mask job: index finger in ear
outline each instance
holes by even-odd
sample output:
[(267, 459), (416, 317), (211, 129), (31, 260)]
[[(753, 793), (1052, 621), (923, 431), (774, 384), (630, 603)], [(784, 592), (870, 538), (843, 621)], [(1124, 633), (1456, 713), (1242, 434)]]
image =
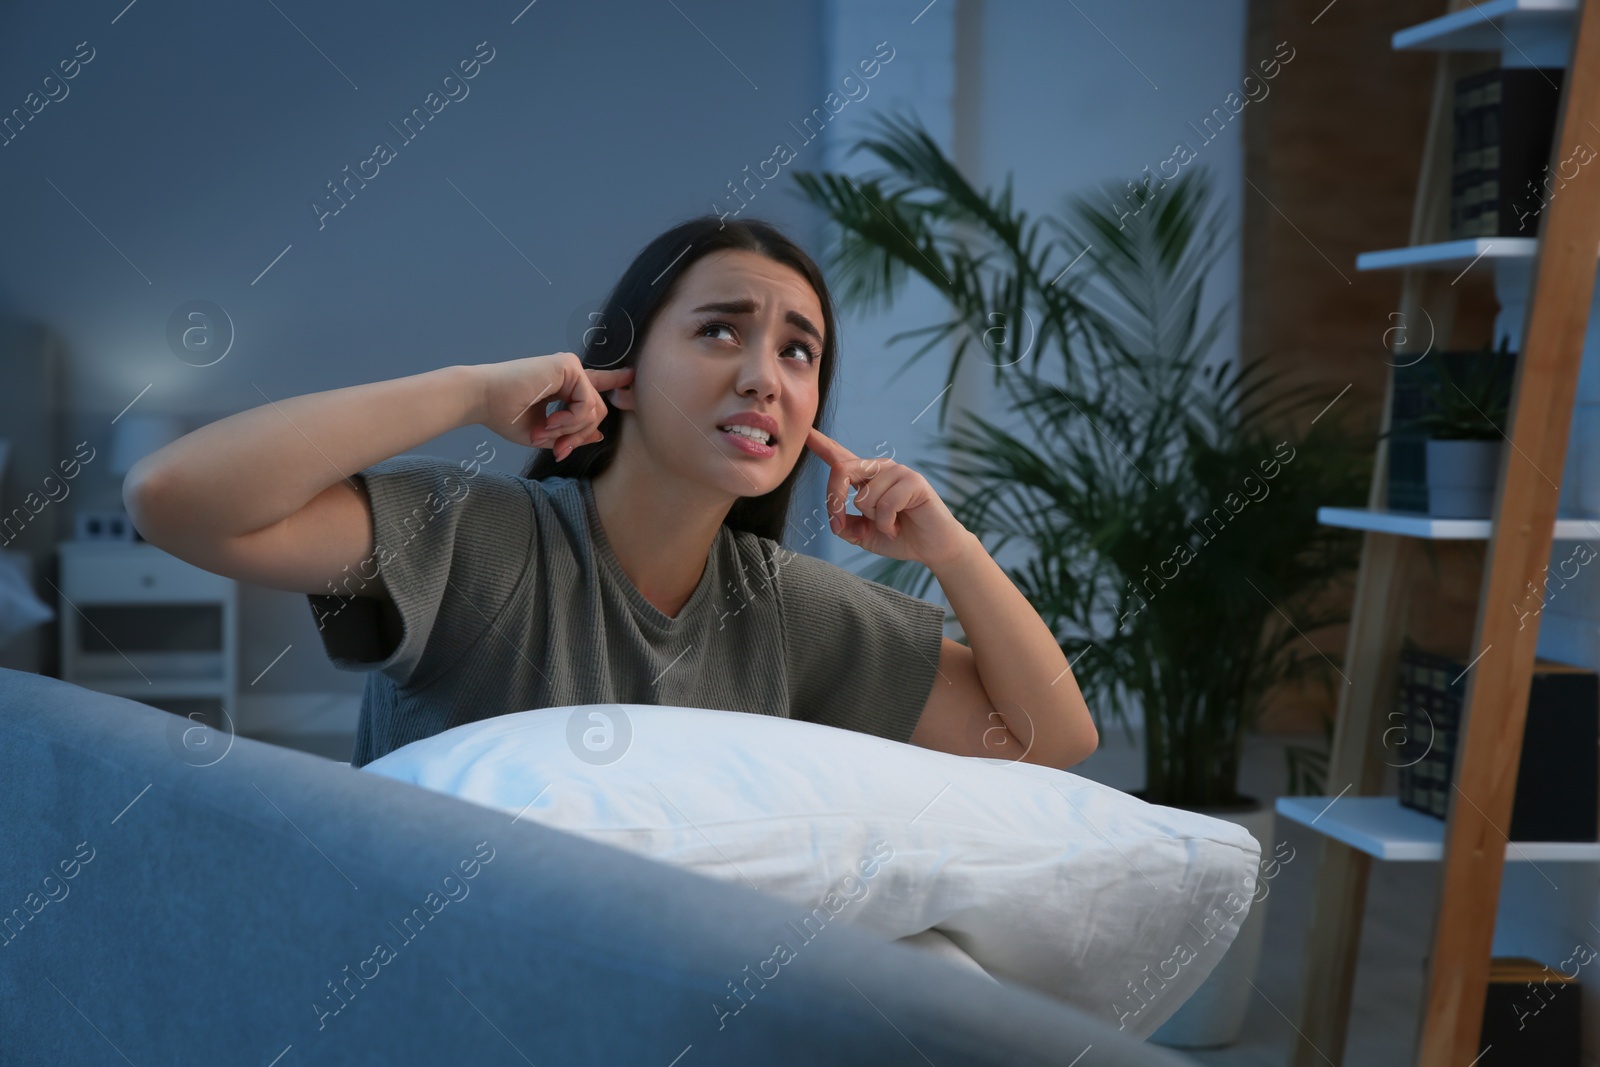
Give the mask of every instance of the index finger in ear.
[(630, 366), (621, 368), (607, 369), (592, 369), (586, 368), (586, 372), (591, 382), (597, 390), (602, 391), (627, 383), (633, 375), (635, 368)]

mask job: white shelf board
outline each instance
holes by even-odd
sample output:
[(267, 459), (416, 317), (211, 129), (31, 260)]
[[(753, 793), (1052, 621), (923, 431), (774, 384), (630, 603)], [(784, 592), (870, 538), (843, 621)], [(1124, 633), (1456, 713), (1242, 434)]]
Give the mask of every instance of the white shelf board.
[[(1442, 861), (1445, 821), (1400, 805), (1397, 796), (1351, 796), (1338, 797), (1277, 797), (1275, 808), (1278, 814), (1291, 821), (1312, 828), (1378, 859), (1394, 861)], [(1600, 862), (1600, 842), (1508, 842), (1504, 858), (1508, 862)]]
[[(1325, 525), (1437, 540), (1489, 540), (1492, 524), (1490, 519), (1433, 518), (1424, 513), (1338, 507), (1319, 507), (1317, 514), (1318, 522)], [(1583, 540), (1600, 535), (1600, 518), (1557, 518), (1553, 540)]]
[(1439, 50), (1498, 51), (1508, 47), (1508, 40), (1525, 44), (1531, 39), (1570, 35), (1578, 5), (1576, 0), (1489, 0), (1396, 32), (1391, 39), (1394, 50)]
[(1537, 247), (1537, 239), (1533, 237), (1476, 237), (1436, 243), (1361, 253), (1357, 257), (1357, 270), (1375, 270), (1417, 268), (1462, 269), (1472, 264), (1487, 265), (1494, 259), (1533, 258)]

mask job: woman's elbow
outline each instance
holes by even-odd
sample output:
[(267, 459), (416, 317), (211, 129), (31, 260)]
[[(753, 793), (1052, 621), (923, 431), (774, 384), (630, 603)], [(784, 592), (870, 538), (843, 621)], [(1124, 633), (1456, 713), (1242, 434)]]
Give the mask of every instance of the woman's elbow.
[(147, 456), (134, 463), (124, 478), (121, 490), (122, 501), (134, 527), (145, 540), (159, 546), (162, 539), (163, 518), (171, 511), (166, 502), (170, 477), (160, 466), (151, 463), (153, 456)]
[(1097, 750), (1099, 739), (1098, 731), (1091, 722), (1073, 736), (1068, 739), (1066, 743), (1039, 751), (1037, 758), (1029, 758), (1027, 762), (1034, 762), (1057, 769), (1066, 770), (1085, 761)]
[(1066, 763), (1062, 765), (1062, 769), (1067, 769), (1085, 761), (1097, 750), (1099, 739), (1098, 731), (1091, 726), (1087, 737), (1073, 750)]

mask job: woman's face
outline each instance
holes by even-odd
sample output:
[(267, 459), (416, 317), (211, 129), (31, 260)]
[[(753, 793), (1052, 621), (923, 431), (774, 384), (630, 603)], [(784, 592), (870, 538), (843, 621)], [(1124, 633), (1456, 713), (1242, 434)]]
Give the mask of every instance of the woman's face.
[[(642, 448), (654, 465), (667, 467), (687, 480), (713, 485), (735, 496), (759, 496), (778, 488), (800, 459), (817, 410), (824, 323), (820, 302), (804, 275), (761, 254), (739, 249), (708, 253), (681, 275), (675, 294), (657, 313), (639, 353), (631, 386), (612, 392), (613, 405), (631, 413), (619, 449)], [(737, 415), (750, 413), (770, 417), (773, 434), (766, 445), (721, 429)]]

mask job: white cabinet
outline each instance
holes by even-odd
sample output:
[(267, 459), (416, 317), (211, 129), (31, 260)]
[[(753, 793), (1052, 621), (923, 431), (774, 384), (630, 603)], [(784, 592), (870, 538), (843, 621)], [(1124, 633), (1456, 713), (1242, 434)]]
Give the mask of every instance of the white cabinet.
[(184, 715), (199, 714), (207, 723), (220, 726), (219, 709), (236, 718), (238, 623), (236, 582), (192, 566), (147, 543), (67, 542), (60, 545), (59, 605), (62, 678), (81, 686), (126, 697)]

